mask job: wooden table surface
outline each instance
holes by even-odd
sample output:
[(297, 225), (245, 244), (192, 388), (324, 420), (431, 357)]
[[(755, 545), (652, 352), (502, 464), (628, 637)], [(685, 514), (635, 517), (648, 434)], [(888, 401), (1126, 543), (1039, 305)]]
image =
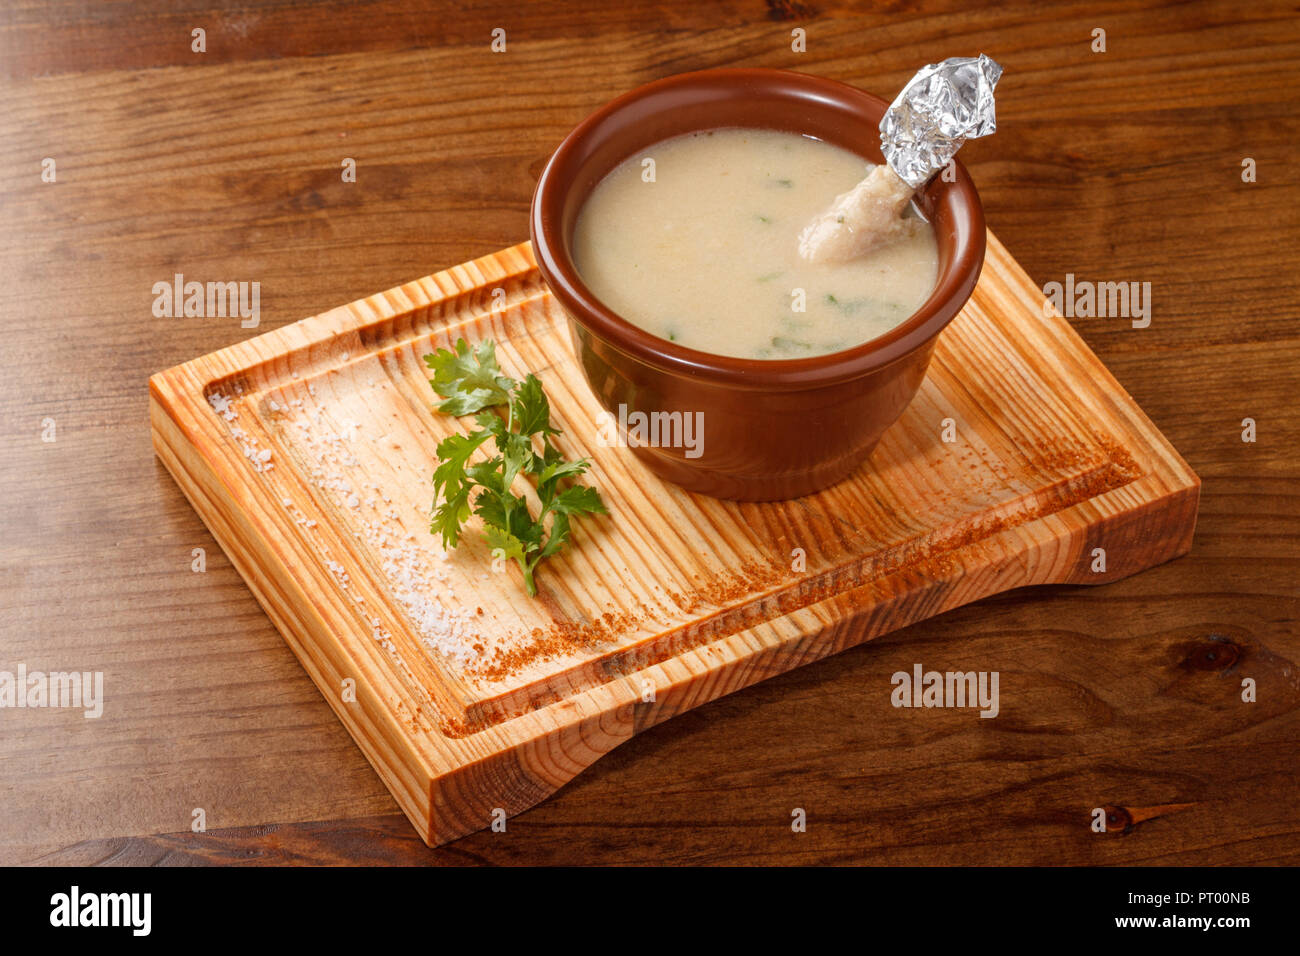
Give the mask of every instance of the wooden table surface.
[[(0, 288), (3, 493), (0, 497), (0, 669), (103, 671), (104, 715), (92, 720), (71, 709), (0, 710), (0, 862), (81, 863), (1300, 863), (1300, 600), (1300, 427), (1294, 406), (1300, 391), (1300, 203), (1294, 145), (1300, 137), (1300, 22), (1292, 4), (1178, 3), (1141, 9), (1122, 3), (824, 5), (819, 2), (456, 4), (184, 0), (156, 13), (147, 3), (17, 0), (0, 11)], [(964, 148), (992, 228), (1035, 280), (1149, 281), (1153, 321), (1142, 330), (1119, 318), (1075, 318), (1074, 325), (1204, 480), (1199, 527), (1191, 555), (1108, 587), (1023, 590), (963, 608), (707, 705), (634, 738), (536, 809), (436, 851), (424, 846), (149, 447), (147, 376), (200, 354), (527, 238), (528, 203), (541, 166), (568, 129), (609, 98), (651, 78), (707, 66), (775, 66), (830, 76), (889, 96), (926, 61), (984, 51), (1004, 64), (997, 135)], [(890, 674), (924, 668), (1000, 672), (1001, 714), (892, 708)], [(152, 285), (173, 277), (261, 283), (261, 326), (245, 330), (235, 318), (156, 318)], [(791, 832), (794, 807), (807, 810), (807, 833)], [(1107, 833), (1091, 828), (1096, 807), (1109, 811)], [(506, 30), (506, 52), (489, 49), (495, 27)], [(806, 30), (806, 53), (791, 50), (793, 29)], [(192, 51), (194, 28), (206, 30), (206, 53)], [(192, 571), (194, 548), (206, 549), (206, 572)], [(356, 183), (342, 180), (344, 158), (356, 160)], [(1242, 441), (1244, 418), (1255, 420), (1257, 441)]]

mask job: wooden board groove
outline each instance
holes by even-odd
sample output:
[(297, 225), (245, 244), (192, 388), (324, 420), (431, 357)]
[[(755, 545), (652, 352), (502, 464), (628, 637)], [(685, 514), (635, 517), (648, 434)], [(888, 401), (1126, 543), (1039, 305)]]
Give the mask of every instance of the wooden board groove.
[[(155, 375), (150, 382), (154, 448), (423, 837), (434, 844), (489, 825), (496, 807), (512, 814), (532, 805), (637, 731), (725, 693), (939, 612), (1010, 588), (1055, 582), (1104, 583), (1177, 556), (1191, 546), (1200, 482), (1061, 317), (1043, 315), (1039, 292), (991, 234), (985, 272), (969, 305), (944, 334), (918, 397), (861, 470), (833, 489), (788, 503), (738, 504), (689, 495), (652, 477), (631, 454), (596, 442), (596, 405), (575, 365), (563, 316), (539, 280), (527, 243), (296, 323)], [(610, 504), (613, 517), (586, 523), (541, 576), (539, 600), (526, 599), (515, 574), (491, 574), (485, 548), (471, 540), (445, 560), (426, 528), (435, 443), (462, 423), (434, 413), (421, 355), (460, 338), (494, 338), (507, 374), (536, 371), (549, 391), (566, 450), (593, 457), (592, 477)], [(1090, 570), (1095, 547), (1108, 551), (1105, 573)], [(938, 440), (945, 418), (956, 422), (958, 441)], [(215, 413), (212, 397), (230, 399), (231, 419)], [(805, 550), (807, 568), (791, 569), (794, 548)], [(269, 449), (268, 469), (254, 456)]]

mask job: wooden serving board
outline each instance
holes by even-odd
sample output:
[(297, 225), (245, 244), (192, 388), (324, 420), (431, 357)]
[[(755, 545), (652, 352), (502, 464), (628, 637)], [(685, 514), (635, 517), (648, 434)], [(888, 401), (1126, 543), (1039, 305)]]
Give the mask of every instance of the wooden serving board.
[[(534, 805), (634, 733), (716, 697), (953, 607), (1026, 584), (1108, 582), (1178, 556), (1190, 548), (1200, 491), (1198, 478), (1062, 318), (1044, 316), (1042, 295), (993, 235), (974, 298), (942, 336), (921, 392), (864, 466), (845, 482), (814, 496), (777, 503), (734, 503), (689, 494), (652, 476), (628, 450), (601, 445), (597, 405), (575, 364), (564, 317), (542, 283), (526, 243), (279, 329), (157, 374), (150, 381), (152, 434), (158, 454), (426, 842), (440, 844)], [(594, 460), (589, 481), (600, 489), (612, 515), (580, 522), (566, 551), (541, 566), (538, 599), (527, 598), (514, 565), (497, 574), (473, 524), (464, 545), (447, 555), (428, 529), (436, 443), (467, 423), (435, 412), (422, 355), (459, 339), (495, 338), (505, 374), (538, 373), (552, 402), (562, 450)]]

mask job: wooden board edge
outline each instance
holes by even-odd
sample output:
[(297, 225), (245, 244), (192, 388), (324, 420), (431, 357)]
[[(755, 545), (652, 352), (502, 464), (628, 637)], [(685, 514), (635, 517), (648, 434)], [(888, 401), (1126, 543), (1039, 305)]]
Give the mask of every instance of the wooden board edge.
[[(431, 781), (429, 820), (420, 830), (429, 846), (438, 846), (491, 825), (497, 815), (514, 816), (545, 800), (600, 758), (642, 731), (703, 704), (951, 610), (1020, 587), (1060, 584), (1099, 585), (1122, 579), (1187, 553), (1193, 532), (1185, 520), (1196, 515), (1199, 481), (1165, 493), (1157, 481), (1142, 479), (1136, 493), (1151, 496), (1137, 504), (1119, 505), (1107, 516), (1097, 517), (1099, 499), (1092, 499), (934, 557), (925, 565), (899, 570), (755, 628), (721, 638), (485, 731), (483, 737), (514, 738), (509, 744)], [(1105, 573), (1091, 572), (1092, 548), (1103, 542), (1123, 558), (1123, 542), (1150, 536), (1173, 521), (1187, 532), (1146, 561), (1111, 563)], [(748, 646), (748, 652), (719, 660), (718, 647), (737, 643)], [(757, 632), (783, 632), (788, 636), (775, 642), (759, 637)], [(643, 700), (646, 682), (656, 690), (652, 701)], [(553, 716), (545, 730), (537, 719), (544, 711)], [(1134, 496), (1133, 485), (1107, 494)], [(484, 799), (483, 794), (508, 794), (501, 799)], [(991, 561), (989, 551), (1001, 552)]]
[[(1200, 479), (1182, 456), (1069, 321), (1057, 311), (1051, 310), (1050, 347), (1060, 350), (1072, 363), (1081, 380), (1098, 382), (1104, 387), (1093, 390), (1093, 394), (1101, 396), (1111, 417), (1124, 425), (1126, 434), (1116, 438), (1137, 439), (1159, 453), (1159, 459), (1150, 470), (1166, 477), (1172, 487), (1199, 486)], [(1010, 277), (1003, 283), (1009, 291), (1033, 295), (1021, 300), (1030, 316), (1042, 316), (1046, 297), (991, 230), (986, 230), (987, 255), (985, 269), (990, 264)], [(1124, 442), (1131, 452), (1130, 442)]]
[[(423, 752), (408, 745), (406, 733), (380, 693), (371, 685), (361, 667), (348, 674), (333, 666), (313, 632), (325, 633), (328, 627), (316, 612), (312, 599), (289, 575), (273, 575), (270, 584), (284, 596), (278, 601), (265, 591), (261, 565), (239, 545), (237, 530), (220, 516), (234, 511), (233, 491), (221, 480), (204, 455), (191, 456), (190, 467), (197, 461), (200, 474), (192, 475), (176, 453), (171, 442), (183, 441), (179, 424), (172, 418), (164, 399), (151, 391), (150, 404), (151, 435), (154, 452), (217, 542), (325, 700), (423, 838), (429, 839), (424, 829), (429, 810), (426, 800), (438, 771), (429, 765)], [(356, 681), (356, 704), (347, 705), (337, 691), (346, 676)], [(379, 740), (397, 744), (387, 754), (377, 745)], [(213, 506), (207, 488), (221, 498), (223, 507)]]

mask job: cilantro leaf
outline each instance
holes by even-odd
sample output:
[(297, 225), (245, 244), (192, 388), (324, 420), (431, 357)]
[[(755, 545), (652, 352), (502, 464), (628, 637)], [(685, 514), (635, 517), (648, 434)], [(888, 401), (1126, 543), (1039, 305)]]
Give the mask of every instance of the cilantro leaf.
[(431, 523), (431, 532), (441, 535), (445, 547), (457, 547), (461, 527), (470, 516), (469, 493), (468, 488), (462, 488), (453, 493), (446, 495), (435, 511)]
[(468, 434), (448, 436), (440, 442), (436, 450), (441, 463), (434, 473), (433, 478), (435, 493), (456, 494), (464, 483), (467, 460), (489, 436), (485, 430)]
[(535, 375), (530, 373), (515, 391), (512, 401), (512, 412), (516, 425), (522, 434), (528, 436), (539, 434), (548, 435), (559, 434), (550, 424), (550, 407), (539, 379)]
[(494, 559), (498, 558), (497, 551), (506, 558), (515, 560), (523, 572), (527, 592), (531, 597), (536, 594), (535, 580), (532, 573), (533, 569), (526, 557), (524, 543), (503, 529), (489, 525), (485, 529), (485, 536), (493, 552)]
[(598, 492), (592, 487), (579, 485), (575, 485), (561, 491), (554, 499), (550, 506), (550, 510), (556, 513), (564, 515), (578, 515), (586, 513), (608, 514), (608, 512)]
[(485, 408), (505, 403), (515, 385), (514, 381), (502, 375), (495, 356), (495, 343), (491, 340), (483, 340), (476, 351), (472, 351), (464, 339), (458, 339), (454, 350), (440, 349), (435, 353), (424, 357), (427, 365), (435, 371), (431, 382), (434, 392), (446, 399), (438, 405), (440, 411), (458, 416), (475, 413)]
[(502, 453), (502, 478), (505, 488), (510, 487), (519, 473), (532, 471), (535, 456), (528, 436), (515, 432), (507, 432), (498, 438), (498, 446)]
[(553, 519), (549, 535), (546, 542), (540, 550), (537, 562), (559, 551), (568, 540), (570, 533), (569, 517), (565, 514), (557, 513)]
[(584, 473), (590, 465), (586, 458), (576, 461), (552, 461), (543, 465), (538, 473), (538, 494), (544, 505), (549, 504), (554, 496), (556, 486), (561, 478), (576, 477)]

